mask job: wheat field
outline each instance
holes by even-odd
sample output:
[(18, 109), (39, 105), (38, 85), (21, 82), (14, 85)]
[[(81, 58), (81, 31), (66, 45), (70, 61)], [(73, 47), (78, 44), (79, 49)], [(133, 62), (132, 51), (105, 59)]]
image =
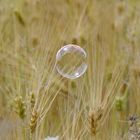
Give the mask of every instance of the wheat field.
[[(0, 91), (0, 140), (140, 140), (140, 128), (139, 124), (140, 108), (140, 17), (140, 0), (0, 0)], [(80, 46), (86, 53), (87, 58), (83, 61), (87, 66), (86, 72), (78, 78), (68, 79), (56, 70), (57, 64), (56, 55), (59, 49), (68, 44), (74, 44)], [(74, 61), (74, 56), (68, 58), (63, 60), (64, 68), (68, 62), (71, 67), (82, 61), (77, 57)], [(70, 67), (67, 71), (70, 71)]]

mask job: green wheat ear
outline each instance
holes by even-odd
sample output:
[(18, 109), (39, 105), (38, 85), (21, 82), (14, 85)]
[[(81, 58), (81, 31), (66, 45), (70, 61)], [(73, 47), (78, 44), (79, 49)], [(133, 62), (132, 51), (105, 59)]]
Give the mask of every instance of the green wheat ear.
[(14, 102), (14, 106), (13, 104), (14, 108), (15, 111), (21, 119), (24, 119), (26, 116), (26, 105), (22, 97), (23, 96), (17, 96), (16, 98), (15, 96)]
[(25, 26), (25, 20), (24, 20), (22, 15), (21, 14), (18, 10), (14, 10), (14, 14), (19, 23), (23, 26)]
[(115, 104), (116, 110), (120, 112), (124, 110), (124, 99), (120, 97), (119, 97), (117, 98), (116, 99), (116, 103)]
[(35, 103), (35, 95), (36, 94), (32, 93), (30, 95), (30, 105), (32, 110), (33, 110)]

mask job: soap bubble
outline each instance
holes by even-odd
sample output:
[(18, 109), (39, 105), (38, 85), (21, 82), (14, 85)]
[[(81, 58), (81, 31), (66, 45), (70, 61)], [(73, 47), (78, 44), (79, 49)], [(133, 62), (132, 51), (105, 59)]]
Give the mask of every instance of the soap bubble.
[(57, 52), (56, 57), (57, 65), (56, 63), (56, 68), (59, 74), (69, 79), (75, 79), (79, 77), (84, 74), (87, 68), (86, 58), (87, 56), (85, 50), (80, 47), (76, 45), (70, 44), (68, 45), (67, 45), (63, 47)]

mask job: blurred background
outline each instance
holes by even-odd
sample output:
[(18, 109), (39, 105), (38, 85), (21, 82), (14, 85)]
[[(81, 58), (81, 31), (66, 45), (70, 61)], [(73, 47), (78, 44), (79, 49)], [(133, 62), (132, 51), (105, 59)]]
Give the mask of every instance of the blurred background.
[[(131, 126), (129, 122), (133, 122), (131, 117), (135, 115), (139, 116), (140, 112), (140, 26), (140, 0), (11, 0), (0, 0), (0, 90), (0, 140), (43, 140), (48, 136), (58, 136), (63, 140), (122, 140), (137, 140), (139, 131), (136, 130), (134, 135), (129, 132)], [(56, 71), (55, 67), (57, 51), (63, 46), (68, 44), (75, 44), (80, 46), (87, 52), (87, 64), (88, 68), (85, 74), (78, 79), (72, 80), (65, 78)], [(89, 115), (92, 109), (94, 115)], [(138, 125), (137, 120), (133, 123)], [(99, 118), (99, 123), (95, 123)], [(139, 128), (137, 125), (134, 130)], [(95, 119), (92, 118), (96, 115)]]

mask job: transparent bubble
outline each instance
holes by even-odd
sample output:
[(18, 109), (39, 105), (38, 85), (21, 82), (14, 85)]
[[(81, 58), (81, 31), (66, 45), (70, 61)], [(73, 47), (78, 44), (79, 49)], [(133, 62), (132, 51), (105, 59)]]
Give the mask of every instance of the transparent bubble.
[(60, 75), (69, 79), (75, 79), (83, 75), (85, 72), (87, 68), (86, 58), (87, 56), (85, 50), (80, 47), (76, 45), (70, 44), (68, 45), (67, 45), (63, 47), (57, 52), (56, 59), (57, 63), (56, 67), (58, 72), (59, 72)]

